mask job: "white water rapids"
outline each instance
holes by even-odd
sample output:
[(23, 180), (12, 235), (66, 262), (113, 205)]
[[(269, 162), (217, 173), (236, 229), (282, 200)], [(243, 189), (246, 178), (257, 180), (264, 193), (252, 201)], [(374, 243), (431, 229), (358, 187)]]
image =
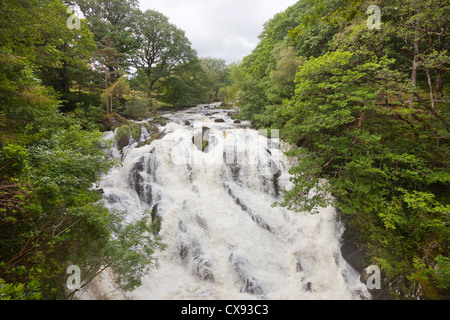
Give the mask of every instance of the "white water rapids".
[[(340, 240), (343, 230), (334, 208), (321, 209), (319, 214), (297, 213), (271, 205), (282, 198), (281, 190), (290, 188), (289, 173), (290, 161), (280, 149), (278, 139), (265, 136), (245, 122), (236, 125), (226, 110), (198, 107), (164, 115), (170, 119), (166, 125), (158, 128), (164, 133), (162, 138), (137, 149), (135, 140), (123, 152), (123, 167), (112, 169), (98, 185), (104, 192), (104, 201), (108, 208), (127, 211), (129, 221), (140, 218), (144, 210), (152, 210), (156, 205), (158, 214), (162, 219), (160, 235), (167, 246), (166, 250), (154, 253), (160, 266), (144, 277), (142, 286), (129, 293), (114, 291), (106, 277), (92, 285), (80, 298), (84, 299), (193, 300), (212, 299), (225, 300), (270, 299), (284, 300), (329, 299), (370, 299), (367, 287), (359, 281), (359, 276), (342, 257)], [(210, 144), (203, 152), (200, 144), (193, 144), (202, 133)], [(144, 130), (140, 140), (148, 139), (150, 133)], [(110, 152), (115, 156), (122, 156), (116, 148)], [(225, 122), (215, 122), (221, 118)], [(109, 138), (115, 137), (111, 131)]]

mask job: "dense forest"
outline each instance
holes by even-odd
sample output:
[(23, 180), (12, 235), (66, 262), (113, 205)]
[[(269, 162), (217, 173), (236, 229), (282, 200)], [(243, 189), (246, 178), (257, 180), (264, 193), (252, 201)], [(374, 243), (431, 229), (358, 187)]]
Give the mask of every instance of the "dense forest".
[[(300, 1), (265, 24), (258, 46), (239, 66), (231, 68), (234, 85), (228, 92), (238, 100), (242, 118), (252, 120), (257, 128), (281, 129), (281, 138), (300, 147), (290, 155), (299, 158), (298, 166), (292, 169), (294, 188), (288, 191), (281, 205), (297, 211), (312, 210), (317, 206), (325, 206), (330, 202), (326, 195), (332, 193), (334, 202), (365, 254), (365, 265), (376, 264), (383, 270), (387, 284), (394, 284), (393, 298), (423, 297), (432, 299), (447, 298), (450, 282), (449, 239), (449, 94), (448, 81), (449, 59), (448, 48), (450, 7), (447, 1), (349, 1), (323, 0), (319, 1)], [(379, 28), (372, 27), (375, 12), (368, 9), (371, 4), (381, 9), (381, 24)], [(315, 196), (309, 198), (310, 190), (316, 191)]]
[[(65, 288), (66, 268), (72, 264), (80, 267), (85, 285), (107, 267), (112, 268), (117, 274), (118, 283), (125, 289), (131, 289), (139, 285), (140, 277), (153, 263), (152, 254), (154, 249), (163, 246), (159, 240), (142, 236), (145, 231), (152, 231), (154, 225), (148, 225), (146, 218), (134, 225), (122, 225), (123, 213), (109, 211), (99, 202), (103, 194), (90, 188), (104, 173), (117, 164), (108, 159), (101, 147), (102, 132), (115, 129), (129, 119), (140, 119), (155, 113), (157, 109), (191, 105), (218, 100), (229, 80), (225, 61), (212, 58), (199, 58), (182, 30), (169, 23), (168, 18), (156, 11), (140, 11), (136, 0), (121, 1), (83, 0), (74, 2), (55, 0), (8, 0), (0, 2), (0, 299), (39, 299), (68, 298)], [(77, 5), (86, 19), (79, 19), (69, 5)]]
[[(330, 193), (347, 227), (365, 253), (365, 263), (381, 266), (385, 282), (393, 284), (392, 298), (448, 299), (450, 282), (449, 203), (449, 126), (448, 49), (450, 6), (445, 0), (412, 1), (302, 0), (275, 16), (264, 25), (257, 47), (241, 61), (228, 66), (224, 60), (198, 56), (184, 32), (158, 11), (140, 11), (138, 0), (3, 0), (0, 4), (0, 299), (67, 299), (72, 297), (65, 287), (68, 265), (79, 265), (86, 285), (108, 267), (116, 273), (117, 283), (126, 291), (140, 286), (140, 277), (154, 265), (153, 251), (165, 247), (160, 238), (150, 236), (158, 224), (148, 224), (152, 211), (133, 225), (122, 224), (124, 213), (107, 210), (101, 202), (102, 194), (91, 186), (116, 164), (102, 151), (102, 132), (114, 130), (125, 124), (157, 115), (159, 111), (217, 101), (238, 106), (240, 120), (251, 120), (255, 128), (280, 129), (283, 140), (298, 147), (288, 155), (299, 159), (298, 165), (291, 170), (294, 189), (285, 191), (284, 202), (273, 204), (301, 212), (330, 204)], [(371, 4), (381, 8), (381, 26), (371, 27), (374, 11), (367, 10)], [(79, 19), (72, 6), (76, 6), (83, 15)]]

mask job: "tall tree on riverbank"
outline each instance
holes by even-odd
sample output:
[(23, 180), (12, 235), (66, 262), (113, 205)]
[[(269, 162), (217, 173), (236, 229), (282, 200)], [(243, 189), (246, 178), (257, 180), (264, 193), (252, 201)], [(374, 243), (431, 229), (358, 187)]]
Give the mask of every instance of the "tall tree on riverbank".
[(144, 13), (140, 12), (136, 13), (136, 23), (134, 33), (136, 43), (139, 43), (139, 47), (134, 52), (132, 58), (133, 65), (137, 70), (138, 74), (145, 77), (148, 96), (155, 94), (154, 90), (159, 80), (172, 77), (176, 75), (177, 67), (188, 63), (196, 57), (196, 52), (191, 48), (191, 44), (184, 32), (169, 22), (168, 18), (159, 12), (148, 10)]
[(129, 65), (129, 54), (137, 46), (132, 35), (136, 16), (135, 13), (139, 11), (139, 0), (75, 0), (75, 2), (80, 8), (83, 14), (86, 18), (88, 22), (89, 28), (93, 34), (96, 43), (103, 43), (105, 38), (108, 38), (108, 47), (114, 48), (117, 53), (121, 55), (121, 59), (119, 59), (116, 67), (109, 67), (113, 72), (117, 67), (127, 71)]

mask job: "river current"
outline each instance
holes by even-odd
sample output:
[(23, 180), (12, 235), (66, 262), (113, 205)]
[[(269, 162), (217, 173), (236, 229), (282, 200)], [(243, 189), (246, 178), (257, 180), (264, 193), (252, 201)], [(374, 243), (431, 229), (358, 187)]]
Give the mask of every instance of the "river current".
[[(319, 209), (318, 215), (307, 212), (298, 213), (271, 205), (282, 198), (282, 191), (291, 187), (289, 169), (294, 163), (284, 153), (286, 147), (273, 132), (253, 130), (249, 122), (234, 121), (231, 117), (233, 110), (216, 109), (216, 105), (204, 105), (163, 115), (168, 119), (167, 125), (157, 127), (163, 137), (139, 148), (138, 141), (130, 140), (130, 145), (121, 151), (115, 146), (109, 151), (112, 157), (121, 158), (122, 166), (112, 169), (99, 183), (99, 188), (103, 189), (105, 203), (108, 208), (127, 212), (127, 222), (139, 219), (145, 210), (157, 209), (158, 216), (162, 219), (160, 235), (167, 248), (155, 253), (159, 266), (143, 277), (143, 285), (131, 292), (122, 292), (114, 289), (107, 274), (90, 286), (80, 299), (194, 300), (211, 299), (227, 300), (268, 299), (286, 300), (331, 299), (371, 299), (366, 286), (359, 281), (359, 275), (343, 258), (341, 252), (341, 238), (344, 230), (333, 207)], [(148, 139), (152, 133), (143, 126), (141, 141)], [(114, 139), (115, 132), (105, 134), (105, 139)]]

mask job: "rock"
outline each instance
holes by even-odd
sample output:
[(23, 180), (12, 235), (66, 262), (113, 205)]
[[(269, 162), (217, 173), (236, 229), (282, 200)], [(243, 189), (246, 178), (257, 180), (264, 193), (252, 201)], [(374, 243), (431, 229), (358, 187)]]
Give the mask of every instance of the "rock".
[(141, 135), (142, 131), (142, 125), (137, 123), (130, 123), (129, 128), (130, 126), (131, 134), (132, 138), (136, 141), (138, 141)]
[[(352, 230), (351, 226), (346, 225), (346, 217), (341, 213), (339, 213), (340, 222), (346, 226), (342, 239), (341, 253), (343, 257), (360, 275), (360, 281), (366, 285), (369, 278), (373, 273), (368, 274), (367, 270), (369, 264), (367, 261), (368, 251), (366, 247), (360, 243), (361, 236), (358, 230)], [(404, 284), (393, 285), (388, 283), (390, 282), (382, 269), (381, 272), (381, 290), (374, 289), (369, 291), (373, 300), (390, 300), (394, 298), (392, 293), (396, 287), (401, 288)]]
[(169, 119), (165, 117), (160, 114), (158, 114), (152, 121), (152, 123), (157, 124), (161, 126), (166, 126), (166, 125), (169, 120)]
[(202, 133), (198, 133), (193, 136), (192, 140), (193, 144), (197, 147), (197, 149), (202, 151), (204, 152), (208, 146), (210, 141), (209, 132), (210, 128), (206, 127), (202, 127)]
[(108, 119), (106, 117), (103, 119), (103, 123), (105, 126), (107, 128), (112, 131), (114, 131), (118, 128), (124, 125), (128, 125), (130, 122), (126, 119), (122, 117), (118, 114), (117, 113), (113, 113), (109, 116), (111, 117)]
[(234, 120), (234, 124), (239, 124), (242, 122), (239, 120)]
[(240, 291), (243, 293), (247, 293), (255, 295), (264, 295), (265, 293), (265, 291), (258, 282), (255, 278), (251, 277), (244, 280), (244, 285)]
[(131, 132), (131, 128), (127, 125), (121, 125), (123, 126), (119, 127), (116, 133), (115, 139), (119, 150), (121, 150), (125, 147), (129, 145), (130, 141)]
[(369, 274), (367, 268), (362, 271), (362, 272), (359, 280), (363, 283), (366, 284), (368, 283), (369, 277), (373, 274)]
[(225, 120), (223, 119), (216, 119), (215, 122), (218, 123), (225, 123)]
[(308, 282), (305, 287), (304, 287), (306, 291), (311, 292), (312, 292), (312, 283), (310, 282)]
[(164, 132), (161, 132), (157, 131), (153, 133), (152, 133), (150, 137), (146, 141), (140, 142), (137, 144), (136, 148), (140, 148), (146, 146), (146, 145), (150, 145), (153, 141), (160, 139), (162, 139), (164, 135)]
[[(360, 234), (346, 226), (345, 230), (343, 234), (342, 239), (341, 252), (343, 257), (357, 272), (361, 274), (366, 267), (369, 267), (365, 263), (364, 258), (366, 257), (367, 253), (363, 246), (358, 246), (357, 244), (360, 238)], [(345, 216), (341, 213), (339, 213), (340, 223), (346, 225), (346, 220)]]
[(188, 246), (187, 246), (183, 243), (182, 243), (179, 248), (179, 255), (181, 259), (181, 260), (186, 261), (187, 257), (189, 253), (189, 249)]
[(296, 271), (298, 272), (302, 272), (303, 270), (303, 268), (300, 260), (298, 258), (297, 260), (296, 267)]

